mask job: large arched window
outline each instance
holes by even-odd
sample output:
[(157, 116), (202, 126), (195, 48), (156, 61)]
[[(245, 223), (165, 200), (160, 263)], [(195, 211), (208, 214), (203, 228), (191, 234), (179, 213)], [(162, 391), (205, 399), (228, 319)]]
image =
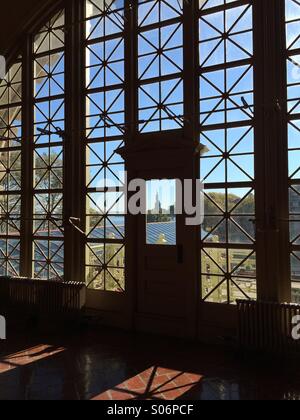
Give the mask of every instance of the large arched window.
[[(57, 7), (26, 35), (20, 53), (0, 87), (0, 274), (58, 281), (77, 281), (86, 283), (92, 296), (96, 293), (111, 297), (118, 306), (123, 296), (130, 296), (132, 312), (139, 304), (139, 286), (138, 269), (142, 264), (157, 273), (157, 281), (168, 298), (180, 289), (165, 281), (162, 274), (171, 260), (187, 266), (188, 275), (181, 282), (183, 300), (190, 296), (190, 305), (234, 304), (237, 299), (257, 299), (300, 300), (299, 197), (299, 3), (295, 0), (276, 0), (276, 8), (270, 0), (71, 0), (57, 2)], [(186, 176), (204, 181), (205, 218), (202, 226), (186, 227), (180, 217), (177, 221), (178, 237), (182, 242), (165, 249), (158, 258), (151, 250), (140, 254), (142, 220), (126, 215), (126, 180), (145, 170), (138, 165), (139, 156), (147, 169), (146, 179), (178, 178)], [(168, 218), (159, 225), (160, 244), (166, 244)], [(155, 293), (151, 283), (142, 292)]]
[(300, 6), (298, 2), (290, 0), (286, 2), (286, 28), (287, 64), (287, 81), (288, 123), (288, 130), (289, 178), (288, 182), (289, 186), (289, 193), (290, 243), (292, 278), (292, 290), (293, 300), (300, 301), (300, 289), (299, 285), (300, 275), (300, 174), (300, 144), (299, 140), (300, 132), (300, 96), (299, 92), (300, 82), (300, 74), (299, 70), (300, 64), (299, 46), (300, 32), (299, 28), (300, 18)]
[(34, 37), (32, 48), (33, 68), (33, 146), (33, 269), (35, 278), (62, 279), (64, 275), (64, 251), (63, 198), (65, 122), (65, 111), (64, 106), (65, 94), (64, 27), (64, 12), (61, 11), (48, 21)]
[(99, 2), (87, 1), (85, 10), (86, 16), (86, 49), (85, 53), (86, 61), (85, 81), (86, 87), (86, 199), (86, 230), (87, 234), (86, 257), (86, 279), (88, 286), (96, 290), (115, 291), (121, 292), (125, 290), (125, 253), (124, 249), (125, 229), (125, 213), (124, 188), (125, 178), (124, 163), (115, 150), (124, 145), (125, 116), (125, 97), (124, 84), (125, 80), (124, 1), (106, 2)]
[(251, 2), (228, 2), (224, 4), (209, 1), (201, 2), (199, 23), (200, 27), (199, 39), (200, 61), (200, 109), (201, 141), (209, 150), (201, 160), (201, 177), (205, 184), (205, 218), (202, 231), (202, 287), (203, 299), (212, 302), (234, 302), (240, 298), (256, 298), (255, 225), (249, 220), (255, 218), (254, 126), (253, 63), (253, 8)]

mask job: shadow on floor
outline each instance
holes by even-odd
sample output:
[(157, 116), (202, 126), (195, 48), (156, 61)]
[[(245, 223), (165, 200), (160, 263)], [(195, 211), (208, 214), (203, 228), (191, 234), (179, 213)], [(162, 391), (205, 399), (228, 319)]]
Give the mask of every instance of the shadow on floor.
[(96, 331), (78, 331), (44, 335), (29, 331), (13, 335), (5, 342), (0, 342), (0, 400), (146, 400), (267, 400), (300, 399), (300, 381), (299, 368), (294, 364), (260, 359), (239, 359), (234, 352), (183, 341), (152, 336), (130, 334), (116, 330), (100, 329)]

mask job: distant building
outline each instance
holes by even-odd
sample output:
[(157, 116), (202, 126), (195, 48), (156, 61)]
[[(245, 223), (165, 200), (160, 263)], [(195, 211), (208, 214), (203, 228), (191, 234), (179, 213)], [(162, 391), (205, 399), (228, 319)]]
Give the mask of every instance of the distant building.
[(159, 194), (157, 192), (156, 197), (155, 206), (154, 210), (151, 211), (152, 214), (158, 214), (156, 215), (162, 214), (162, 208), (161, 203), (159, 198)]

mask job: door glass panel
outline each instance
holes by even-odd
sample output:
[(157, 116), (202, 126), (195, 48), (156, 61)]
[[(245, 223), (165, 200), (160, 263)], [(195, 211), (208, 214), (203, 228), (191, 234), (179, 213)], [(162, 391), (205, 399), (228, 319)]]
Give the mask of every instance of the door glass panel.
[(200, 68), (200, 107), (201, 143), (206, 146), (206, 151), (201, 158), (201, 179), (205, 186), (205, 217), (201, 232), (202, 299), (209, 302), (234, 304), (237, 299), (256, 299), (256, 247), (255, 228), (253, 222), (255, 216), (254, 125), (253, 28), (253, 12), (252, 1), (241, 2), (208, 0), (199, 2), (199, 27), (200, 33), (199, 46)]
[(146, 182), (146, 200), (147, 204), (146, 227), (147, 245), (176, 245), (176, 217), (175, 213), (176, 197), (176, 180), (152, 180)]
[(300, 5), (298, 1), (294, 0), (286, 0), (286, 21), (287, 63), (287, 87), (288, 109), (288, 135), (289, 183), (289, 201), (290, 225), (291, 272), (292, 296), (292, 302), (300, 303), (300, 95), (299, 91), (300, 87), (300, 56), (299, 52), (300, 42)]

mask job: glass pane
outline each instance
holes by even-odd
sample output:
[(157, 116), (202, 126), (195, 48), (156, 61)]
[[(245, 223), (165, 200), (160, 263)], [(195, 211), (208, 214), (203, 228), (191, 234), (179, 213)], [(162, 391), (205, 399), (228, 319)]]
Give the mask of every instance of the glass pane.
[(183, 7), (183, 0), (138, 0), (138, 64), (139, 92), (139, 126), (140, 132), (151, 132), (176, 129), (182, 128), (184, 122), (183, 113), (183, 29), (182, 21)]
[(300, 129), (299, 107), (300, 103), (300, 96), (299, 92), (300, 84), (300, 57), (299, 52), (300, 42), (300, 31), (299, 27), (300, 21), (300, 3), (295, 0), (285, 0), (286, 8), (286, 34), (287, 56), (287, 86), (288, 108), (288, 158), (289, 168), (288, 172), (289, 178), (289, 186), (290, 237), (291, 259), (291, 277), (292, 301), (296, 303), (300, 303), (300, 255), (299, 251), (300, 241), (300, 189), (299, 185), (300, 181), (300, 143), (299, 139)]
[(176, 180), (152, 180), (146, 182), (147, 205), (146, 209), (147, 213), (146, 218), (146, 231), (147, 239), (146, 241), (148, 245), (176, 245), (177, 242), (176, 237), (176, 217), (175, 213), (176, 203)]
[(34, 57), (33, 61), (34, 79), (33, 99), (34, 123), (33, 180), (34, 193), (33, 202), (33, 263), (34, 277), (44, 279), (60, 281), (64, 280), (64, 255), (63, 196), (65, 121), (65, 32), (64, 28), (65, 20), (65, 15), (63, 9), (47, 22), (45, 26), (36, 35), (33, 43)]
[(237, 298), (256, 298), (256, 288), (255, 226), (253, 222), (256, 212), (254, 183), (255, 177), (254, 140), (254, 104), (253, 43), (253, 9), (251, 1), (241, 2), (218, 0), (199, 1), (200, 15), (199, 19), (200, 115), (201, 130), (200, 143), (205, 146), (200, 163), (200, 177), (205, 186), (205, 216), (201, 231), (201, 239), (203, 250), (201, 259), (202, 271), (202, 298), (208, 302), (234, 304)]
[(125, 199), (124, 188), (126, 176), (124, 162), (115, 150), (124, 146), (125, 120), (125, 44), (124, 40), (125, 12), (125, 2), (121, 0), (111, 0), (104, 2), (100, 0), (86, 0), (86, 28), (85, 69), (86, 100), (85, 113), (86, 128), (85, 133), (86, 159), (86, 215), (85, 222), (87, 238), (86, 253), (86, 283), (88, 288), (92, 289), (119, 293), (125, 291), (125, 250), (124, 246), (125, 238)]

